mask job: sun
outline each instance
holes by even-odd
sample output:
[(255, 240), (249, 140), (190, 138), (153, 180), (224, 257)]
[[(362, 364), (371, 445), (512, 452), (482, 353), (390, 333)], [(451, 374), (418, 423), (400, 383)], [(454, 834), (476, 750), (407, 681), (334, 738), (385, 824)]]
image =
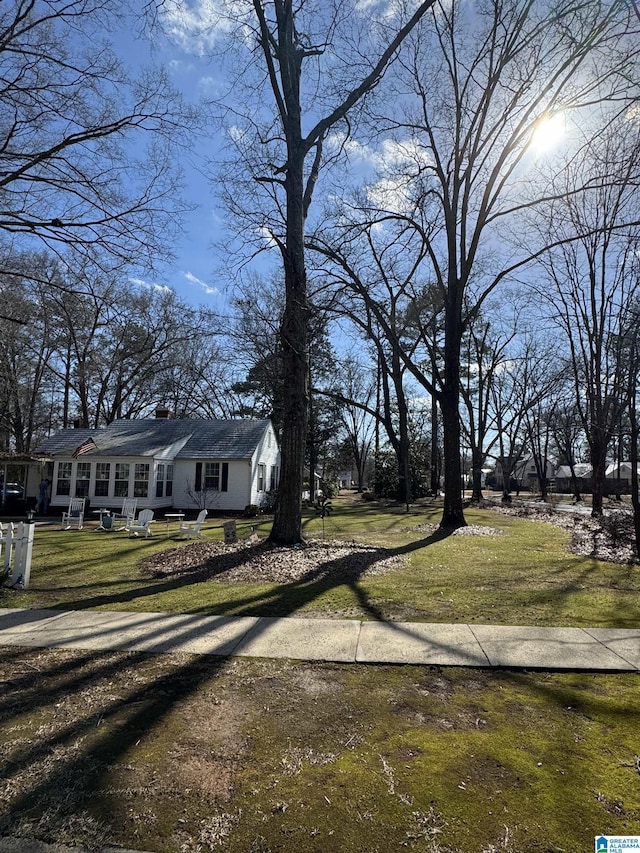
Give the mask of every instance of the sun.
[(566, 122), (564, 112), (556, 112), (551, 114), (545, 114), (538, 119), (536, 123), (532, 134), (531, 143), (533, 147), (538, 154), (543, 154), (557, 147), (566, 133)]

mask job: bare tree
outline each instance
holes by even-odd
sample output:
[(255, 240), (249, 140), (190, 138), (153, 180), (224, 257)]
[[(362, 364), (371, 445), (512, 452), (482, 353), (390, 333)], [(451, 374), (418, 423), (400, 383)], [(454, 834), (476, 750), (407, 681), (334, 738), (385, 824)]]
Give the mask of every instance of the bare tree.
[(557, 243), (556, 248), (541, 260), (549, 287), (540, 290), (541, 297), (553, 307), (552, 319), (563, 333), (566, 341), (577, 409), (589, 447), (592, 467), (592, 515), (602, 515), (607, 456), (624, 404), (626, 383), (622, 347), (630, 309), (638, 300), (638, 277), (630, 274), (638, 241), (635, 232), (628, 223), (638, 218), (637, 190), (640, 179), (638, 166), (640, 149), (637, 120), (632, 121), (633, 139), (612, 131), (590, 145), (578, 169), (590, 175), (593, 186), (585, 196), (576, 198), (568, 194), (553, 203), (548, 221), (549, 239)]
[[(507, 222), (514, 231), (523, 211), (535, 209), (557, 194), (577, 196), (590, 181), (588, 177), (558, 191), (547, 179), (567, 165), (557, 158), (536, 159), (535, 148), (540, 133), (550, 133), (548, 121), (560, 113), (570, 125), (590, 135), (611, 124), (624, 125), (627, 107), (634, 103), (638, 43), (633, 31), (636, 22), (626, 3), (590, 4), (567, 0), (553, 6), (521, 0), (494, 0), (476, 7), (457, 1), (437, 4), (406, 42), (392, 77), (398, 81), (389, 109), (379, 109), (372, 119), (378, 132), (386, 132), (405, 156), (378, 191), (362, 214), (384, 226), (385, 216), (406, 223), (423, 243), (429, 266), (423, 277), (436, 281), (445, 308), (441, 387), (436, 390), (443, 418), (445, 499), (441, 525), (454, 528), (465, 523), (460, 485), (460, 353), (464, 332), (499, 284), (523, 268), (548, 247), (548, 242), (527, 249), (520, 244), (506, 257), (499, 258), (500, 239), (504, 240)], [(424, 383), (419, 366), (406, 356), (407, 367)], [(581, 159), (578, 143), (564, 155)]]
[[(384, 427), (398, 462), (398, 486), (397, 499), (408, 506), (411, 500), (409, 404), (405, 390), (407, 357), (414, 362), (424, 356), (424, 348), (430, 353), (437, 348), (437, 324), (429, 326), (425, 318), (426, 314), (437, 316), (438, 308), (433, 302), (434, 294), (428, 286), (420, 288), (415, 285), (414, 278), (422, 257), (412, 255), (412, 244), (407, 244), (398, 230), (379, 232), (375, 222), (360, 223), (353, 220), (344, 208), (340, 215), (341, 225), (336, 228), (325, 228), (308, 238), (307, 243), (328, 284), (337, 293), (331, 307), (336, 316), (347, 319), (365, 339), (373, 345), (377, 357), (381, 403), (375, 410), (374, 415)], [(421, 371), (422, 385), (431, 393), (435, 379)], [(423, 348), (422, 356), (415, 355), (420, 344)]]
[[(356, 13), (355, 4), (349, 17), (343, 4), (317, 5), (309, 0), (294, 5), (293, 0), (253, 0), (253, 23), (266, 74), (266, 83), (275, 104), (275, 119), (246, 131), (241, 146), (244, 155), (252, 147), (267, 153), (261, 164), (262, 172), (252, 174), (270, 193), (270, 210), (264, 226), (281, 253), (284, 271), (285, 299), (281, 335), (285, 383), (284, 424), (281, 441), (282, 465), (278, 500), (270, 539), (282, 543), (295, 543), (302, 539), (301, 523), (303, 467), (308, 416), (308, 340), (309, 308), (304, 238), (306, 222), (323, 160), (326, 137), (339, 123), (349, 131), (348, 119), (353, 110), (378, 84), (401, 44), (434, 0), (423, 1), (409, 18), (395, 28), (387, 26), (386, 45), (381, 39), (372, 54), (357, 48), (352, 37)], [(346, 26), (350, 33), (340, 41), (340, 29)], [(340, 80), (335, 74), (338, 68), (343, 72)]]
[[(463, 406), (462, 421), (462, 428), (471, 453), (472, 479), (472, 501), (479, 503), (482, 499), (482, 469), (485, 464), (490, 447), (495, 424), (491, 414), (492, 390), (495, 377), (502, 370), (506, 350), (517, 333), (512, 329), (506, 334), (499, 334), (491, 323), (479, 317), (470, 327), (463, 340), (461, 380), (461, 398)], [(491, 308), (487, 305), (488, 313), (491, 314)]]
[[(28, 254), (12, 259), (13, 268), (23, 268), (23, 276), (0, 277), (0, 290), (12, 315), (0, 322), (0, 378), (0, 428), (6, 435), (5, 443), (26, 450), (39, 436), (77, 420), (85, 427), (96, 427), (120, 417), (137, 417), (169, 402), (182, 415), (205, 414), (194, 394), (194, 381), (202, 396), (203, 374), (209, 377), (215, 366), (196, 360), (215, 356), (212, 344), (219, 322), (203, 309), (195, 310), (181, 302), (172, 291), (144, 290), (114, 275), (108, 276), (89, 264), (62, 266), (49, 256)], [(171, 381), (180, 389), (190, 389), (190, 402), (180, 393), (177, 398), (186, 408), (179, 408), (170, 395)], [(200, 342), (203, 336), (208, 343), (205, 349)]]
[(358, 491), (363, 492), (367, 463), (374, 435), (374, 421), (369, 414), (375, 394), (375, 389), (371, 375), (367, 376), (367, 370), (352, 357), (341, 363), (340, 372), (341, 380), (341, 396), (343, 400), (341, 411), (342, 425), (356, 470)]
[[(19, 0), (0, 4), (0, 192), (0, 233), (19, 239), (30, 249), (46, 246), (61, 257), (70, 247), (85, 254), (106, 253), (112, 262), (126, 263), (165, 252), (171, 241), (167, 239), (178, 213), (176, 173), (170, 162), (171, 144), (193, 120), (159, 68), (143, 72), (135, 79), (128, 76), (122, 62), (96, 33), (106, 32), (115, 15), (127, 15), (127, 5), (116, 0), (67, 0), (56, 4), (45, 0)], [(13, 273), (5, 258), (4, 270)]]
[[(48, 283), (60, 281), (56, 265), (42, 255), (24, 254), (14, 259), (15, 270), (22, 269), (24, 276), (0, 276), (0, 300), (6, 307), (6, 317), (0, 319), (0, 436), (3, 449), (13, 448), (19, 452), (27, 452), (46, 434), (50, 419), (50, 408), (48, 404), (51, 394), (49, 364), (57, 343), (57, 334)], [(33, 281), (31, 275), (36, 275), (39, 280)]]

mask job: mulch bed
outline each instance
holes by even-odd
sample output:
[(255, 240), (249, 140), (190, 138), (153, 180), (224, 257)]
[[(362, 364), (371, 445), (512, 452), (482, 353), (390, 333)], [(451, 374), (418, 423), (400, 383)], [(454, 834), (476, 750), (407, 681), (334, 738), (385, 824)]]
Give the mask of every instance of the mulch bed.
[(532, 520), (545, 522), (570, 532), (571, 536), (570, 552), (579, 555), (620, 564), (637, 563), (632, 511), (625, 509), (609, 509), (603, 518), (595, 518), (582, 514), (558, 511), (549, 506), (542, 504), (538, 507), (522, 504), (500, 505), (486, 502), (485, 507), (495, 512), (511, 516), (528, 518)]
[(156, 578), (187, 576), (224, 583), (295, 583), (312, 581), (320, 578), (346, 581), (367, 576), (380, 575), (407, 565), (407, 556), (396, 554), (393, 550), (354, 543), (331, 541), (309, 540), (305, 544), (292, 547), (275, 546), (263, 539), (250, 544), (242, 543), (229, 544), (208, 541), (168, 550), (146, 558), (141, 565), (142, 572)]
[[(199, 542), (165, 551), (146, 558), (141, 565), (142, 574), (156, 578), (181, 577), (192, 580), (242, 584), (255, 583), (304, 583), (325, 579), (330, 581), (347, 582), (370, 576), (380, 575), (406, 566), (408, 558), (389, 549), (339, 541), (310, 540), (300, 546), (288, 547), (276, 546), (265, 540), (254, 540), (229, 544), (213, 541)], [(537, 507), (521, 504), (502, 505), (487, 502), (485, 507), (497, 513), (549, 523), (571, 532), (570, 551), (575, 554), (621, 564), (636, 563), (632, 513), (627, 510), (612, 510), (602, 519), (555, 510), (548, 506)], [(452, 532), (460, 536), (493, 536), (501, 534), (499, 530), (489, 526), (470, 525)], [(405, 531), (438, 535), (438, 525), (424, 523), (410, 527)]]

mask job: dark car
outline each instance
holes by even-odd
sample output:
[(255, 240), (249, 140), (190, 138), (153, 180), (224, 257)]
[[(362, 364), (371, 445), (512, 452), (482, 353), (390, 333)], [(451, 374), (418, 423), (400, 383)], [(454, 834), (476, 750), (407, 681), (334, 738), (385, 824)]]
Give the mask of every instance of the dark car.
[(0, 482), (0, 491), (4, 492), (5, 498), (22, 499), (24, 496), (24, 487), (17, 483), (6, 483), (6, 489), (3, 488), (3, 484)]

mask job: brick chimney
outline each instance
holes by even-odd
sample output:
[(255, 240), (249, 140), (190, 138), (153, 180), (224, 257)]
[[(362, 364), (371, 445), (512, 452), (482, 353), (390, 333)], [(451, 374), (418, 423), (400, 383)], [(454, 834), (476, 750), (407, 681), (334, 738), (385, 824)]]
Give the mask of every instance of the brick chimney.
[(172, 413), (170, 409), (166, 408), (157, 408), (155, 414), (155, 419), (167, 419), (165, 420), (171, 419)]

